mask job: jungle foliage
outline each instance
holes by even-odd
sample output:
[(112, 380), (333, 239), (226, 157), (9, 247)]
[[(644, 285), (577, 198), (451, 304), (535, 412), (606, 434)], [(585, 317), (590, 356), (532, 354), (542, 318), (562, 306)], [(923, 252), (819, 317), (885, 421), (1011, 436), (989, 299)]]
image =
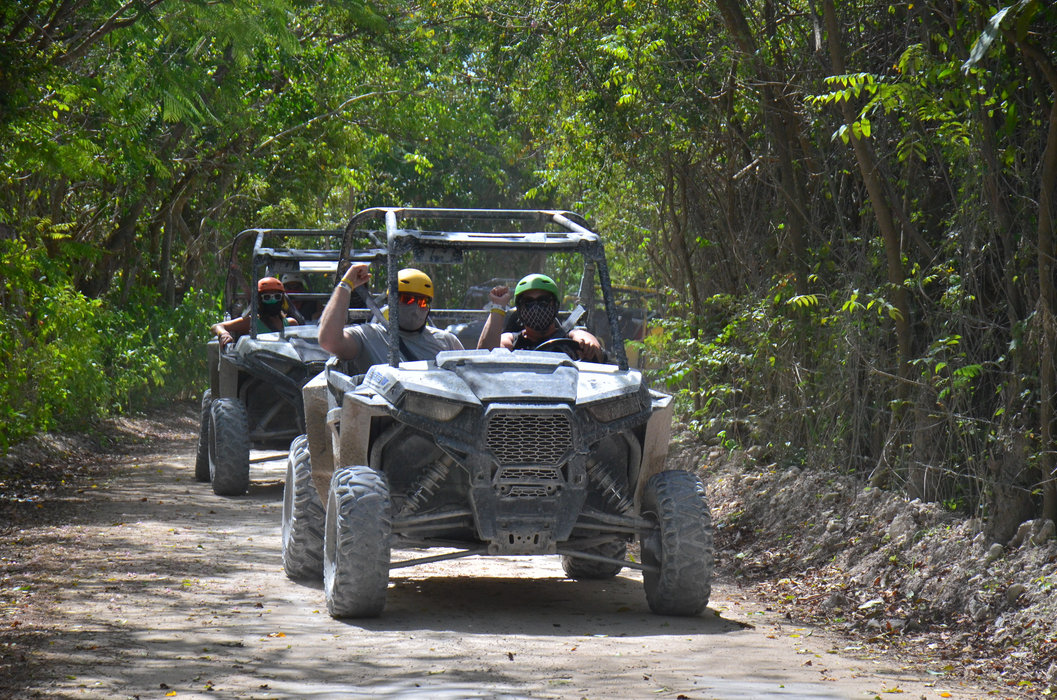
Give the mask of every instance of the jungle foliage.
[(0, 360), (12, 368), (0, 381), (5, 415), (0, 444), (95, 411), (130, 408), (152, 397), (191, 393), (200, 368), (180, 363), (205, 338), (226, 243), (245, 226), (334, 226), (356, 209), (377, 204), (564, 207), (589, 215), (610, 240), (615, 279), (666, 293), (663, 333), (646, 341), (689, 426), (720, 445), (760, 444), (778, 465), (835, 465), (921, 497), (984, 515), (997, 539), (1028, 516), (1057, 517), (1054, 448), (1055, 365), (1054, 210), (1057, 170), (1057, 8), (1044, 0), (887, 2), (831, 0), (639, 0), (571, 1), (451, 0), (430, 3), (158, 0), (16, 0), (0, 8), (0, 321)]

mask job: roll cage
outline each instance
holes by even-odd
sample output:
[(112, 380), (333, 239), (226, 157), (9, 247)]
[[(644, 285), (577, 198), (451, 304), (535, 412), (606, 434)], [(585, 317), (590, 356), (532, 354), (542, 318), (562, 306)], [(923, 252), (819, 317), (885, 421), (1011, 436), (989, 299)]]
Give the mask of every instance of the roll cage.
[[(359, 236), (380, 243), (384, 232), (389, 311), (388, 327), (389, 365), (396, 367), (400, 363), (399, 334), (398, 274), (401, 258), (410, 252), (414, 260), (432, 263), (459, 263), (464, 250), (520, 251), (534, 249), (551, 252), (572, 252), (581, 254), (585, 262), (578, 299), (581, 304), (593, 302), (594, 292), (593, 275), (597, 273), (612, 346), (610, 350), (621, 370), (628, 370), (628, 363), (603, 245), (598, 234), (590, 230), (584, 218), (572, 212), (557, 210), (515, 210), (377, 207), (360, 211), (352, 217), (342, 233), (338, 270), (342, 273), (353, 261), (376, 262), (382, 255), (364, 261), (353, 245)], [(481, 312), (478, 310), (466, 310), (467, 315)]]
[[(328, 271), (335, 275), (343, 253), (347, 262), (382, 263), (388, 254), (385, 245), (376, 238), (357, 241), (364, 245), (353, 247), (356, 241), (348, 237), (343, 229), (304, 229), (254, 228), (241, 231), (234, 238), (230, 246), (224, 290), (224, 309), (229, 316), (234, 316), (232, 309), (238, 305), (240, 282), (246, 287), (243, 294), (247, 298), (250, 316), (250, 337), (257, 338), (258, 300), (255, 292), (257, 279), (269, 275), (279, 276), (286, 272), (301, 271), (303, 262), (322, 271)], [(290, 240), (316, 238), (333, 246), (329, 248), (301, 248), (289, 245)], [(290, 299), (317, 299), (325, 303), (330, 296), (329, 292), (286, 293)], [(248, 280), (243, 275), (246, 266), (238, 260), (252, 240)], [(286, 337), (285, 326), (280, 332), (280, 337)]]

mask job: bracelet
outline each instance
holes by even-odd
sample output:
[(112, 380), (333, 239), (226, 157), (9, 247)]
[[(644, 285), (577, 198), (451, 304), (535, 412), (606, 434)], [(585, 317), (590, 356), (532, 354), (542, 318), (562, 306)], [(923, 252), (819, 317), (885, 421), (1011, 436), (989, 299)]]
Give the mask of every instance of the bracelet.
[(338, 283), (337, 287), (347, 290), (351, 293), (353, 291), (353, 287), (345, 280), (343, 279)]
[(491, 313), (497, 313), (503, 316), (506, 316), (507, 310), (501, 305), (497, 304), (494, 302), (488, 302), (490, 303), (484, 308)]

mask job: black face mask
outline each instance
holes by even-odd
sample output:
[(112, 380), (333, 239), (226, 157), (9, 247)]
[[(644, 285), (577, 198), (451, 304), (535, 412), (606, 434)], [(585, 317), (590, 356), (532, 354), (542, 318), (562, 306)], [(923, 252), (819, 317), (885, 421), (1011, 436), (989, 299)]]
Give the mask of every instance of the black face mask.
[(262, 316), (276, 316), (280, 314), (282, 307), (282, 302), (280, 301), (272, 302), (268, 303), (261, 301), (259, 306), (260, 312)]
[(537, 299), (519, 303), (517, 307), (520, 318), (525, 327), (538, 332), (543, 332), (549, 329), (556, 317), (557, 311), (557, 304), (555, 300), (549, 299)]

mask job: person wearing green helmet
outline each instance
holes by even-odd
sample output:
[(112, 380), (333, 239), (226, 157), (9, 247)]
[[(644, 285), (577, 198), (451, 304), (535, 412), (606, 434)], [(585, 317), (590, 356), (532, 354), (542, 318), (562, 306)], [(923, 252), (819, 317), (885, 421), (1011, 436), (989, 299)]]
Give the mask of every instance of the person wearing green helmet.
[[(536, 349), (551, 341), (568, 338), (578, 345), (578, 359), (601, 363), (605, 356), (598, 339), (585, 329), (575, 328), (567, 332), (561, 326), (558, 319), (560, 293), (556, 283), (549, 276), (541, 274), (531, 274), (522, 278), (515, 287), (512, 294), (509, 286), (499, 285), (490, 290), (489, 314), (477, 344), (478, 349), (490, 349), (500, 346), (512, 350), (521, 349)], [(511, 332), (503, 332), (508, 302), (513, 295), (522, 329)], [(564, 352), (565, 348), (559, 343), (554, 343), (542, 349)]]

